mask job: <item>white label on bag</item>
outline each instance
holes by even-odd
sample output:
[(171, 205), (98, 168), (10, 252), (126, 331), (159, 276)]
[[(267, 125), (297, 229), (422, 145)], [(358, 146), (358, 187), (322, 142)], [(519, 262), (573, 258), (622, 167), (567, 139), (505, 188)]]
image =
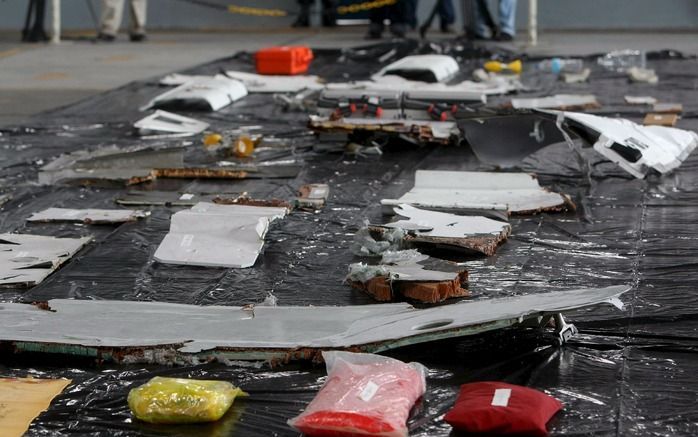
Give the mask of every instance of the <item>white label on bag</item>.
[(498, 406), (507, 407), (511, 393), (511, 389), (496, 389), (493, 396), (491, 404), (493, 406)]
[(379, 387), (378, 385), (371, 381), (369, 381), (363, 389), (359, 395), (359, 398), (363, 400), (364, 402), (368, 402), (373, 398), (377, 391)]

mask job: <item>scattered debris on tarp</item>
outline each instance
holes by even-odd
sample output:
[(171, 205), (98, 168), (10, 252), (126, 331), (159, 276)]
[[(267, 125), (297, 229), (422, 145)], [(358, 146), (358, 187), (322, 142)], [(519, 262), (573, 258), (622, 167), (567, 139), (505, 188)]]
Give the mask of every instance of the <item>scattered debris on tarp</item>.
[(54, 221), (59, 222), (63, 221), (74, 222), (81, 222), (87, 224), (104, 224), (121, 223), (134, 221), (140, 218), (147, 217), (150, 213), (142, 210), (116, 209), (80, 209), (58, 208), (49, 208), (45, 210), (33, 214), (26, 220), (30, 222), (50, 222)]
[(419, 247), (430, 247), (445, 248), (490, 256), (494, 255), (498, 246), (506, 240), (511, 231), (511, 226), (507, 223), (480, 216), (462, 216), (454, 214), (426, 210), (413, 207), (407, 204), (402, 204), (394, 209), (395, 214), (408, 218), (407, 219), (381, 225), (368, 226), (370, 231), (382, 234), (386, 228), (399, 228), (405, 232), (403, 239), (405, 243)]
[(12, 195), (10, 194), (0, 194), (0, 207), (12, 199)]
[(0, 286), (17, 286), (30, 287), (38, 284), (68, 260), (92, 239), (92, 237), (74, 238), (59, 238), (47, 236), (22, 234), (6, 234), (0, 234)]
[(243, 193), (234, 197), (226, 197), (218, 196), (213, 199), (212, 203), (223, 205), (241, 205), (245, 206), (268, 207), (283, 208), (290, 212), (293, 206), (290, 202), (280, 199), (257, 199), (250, 197), (247, 193)]
[(588, 80), (591, 74), (591, 68), (585, 68), (579, 72), (562, 72), (561, 76), (565, 83), (570, 84), (584, 83)]
[(146, 110), (151, 108), (172, 109), (196, 109), (216, 111), (246, 96), (248, 92), (242, 82), (220, 75), (213, 77), (198, 77), (184, 83), (154, 98), (141, 109)]
[(127, 400), (130, 410), (137, 419), (150, 423), (163, 424), (176, 424), (210, 422), (219, 420), (230, 408), (237, 397), (248, 396), (245, 392), (226, 381), (206, 380), (162, 377), (156, 376), (146, 383), (129, 391)]
[(381, 199), (381, 205), (392, 207), (407, 204), (423, 208), (462, 211), (494, 210), (512, 214), (534, 214), (542, 212), (557, 212), (574, 209), (574, 205), (568, 195), (551, 192), (539, 186), (535, 176), (523, 173), (466, 172), (450, 171), (416, 170), (414, 187), (399, 199)]
[(191, 136), (202, 132), (209, 127), (208, 123), (162, 110), (156, 110), (155, 112), (134, 123), (134, 126), (138, 131), (141, 136), (157, 136), (171, 134), (178, 136)]
[(48, 408), (54, 398), (58, 395), (72, 382), (68, 379), (43, 379), (28, 377), (26, 378), (0, 378), (0, 428), (3, 437), (20, 437), (24, 436), (33, 420)]
[(161, 263), (191, 265), (211, 267), (243, 268), (250, 267), (254, 264), (264, 244), (264, 238), (272, 221), (283, 218), (287, 212), (287, 208), (234, 205), (223, 205), (203, 202), (195, 205), (190, 210), (180, 211), (172, 215), (169, 231), (154, 254), (154, 259)]
[(192, 206), (200, 202), (212, 202), (220, 196), (237, 198), (241, 193), (200, 194), (194, 193), (184, 193), (169, 191), (130, 191), (116, 198), (115, 202), (121, 205), (130, 206), (142, 206), (146, 205), (161, 206)]
[(515, 98), (511, 100), (511, 104), (514, 109), (548, 109), (571, 110), (583, 110), (600, 108), (601, 106), (594, 95), (583, 95), (559, 94), (554, 96), (523, 98)]
[(330, 189), (328, 184), (307, 184), (301, 186), (298, 190), (297, 196), (292, 201), (295, 207), (299, 208), (318, 209), (324, 207), (329, 196)]
[(369, 265), (362, 263), (350, 264), (349, 273), (345, 279), (348, 284), (367, 293), (376, 300), (383, 302), (388, 302), (405, 299), (409, 299), (423, 303), (438, 303), (450, 298), (467, 296), (469, 293), (467, 289), (468, 273), (465, 267), (446, 262), (440, 262), (413, 250), (392, 252), (387, 250), (383, 255), (380, 265)]
[(327, 380), (314, 399), (300, 415), (287, 422), (306, 436), (366, 436), (407, 437), (408, 433), (407, 420), (414, 405), (426, 393), (426, 369), (419, 363), (405, 363), (395, 359), (377, 355), (346, 352), (322, 352), (327, 369)]
[(0, 306), (0, 343), (10, 345), (18, 352), (30, 350), (71, 355), (99, 356), (101, 360), (134, 363), (193, 363), (215, 359), (260, 360), (284, 363), (294, 360), (311, 360), (317, 358), (321, 350), (336, 349), (370, 352), (379, 352), (407, 345), (476, 334), (538, 320), (540, 328), (546, 326), (551, 315), (604, 303), (621, 304), (617, 297), (629, 290), (628, 286), (619, 285), (610, 287), (567, 290), (463, 302), (419, 310), (405, 303), (346, 306), (257, 306), (238, 308), (226, 306), (201, 306), (155, 302), (74, 300), (64, 299), (51, 300), (41, 307), (28, 304), (7, 303)]

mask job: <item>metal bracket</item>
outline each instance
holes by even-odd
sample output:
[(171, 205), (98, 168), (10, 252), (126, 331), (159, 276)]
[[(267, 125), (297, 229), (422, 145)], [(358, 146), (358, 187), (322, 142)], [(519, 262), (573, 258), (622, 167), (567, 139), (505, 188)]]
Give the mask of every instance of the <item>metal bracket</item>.
[(578, 333), (577, 328), (572, 324), (568, 324), (564, 319), (561, 313), (556, 313), (553, 317), (555, 324), (555, 331), (559, 344), (561, 345), (568, 341), (572, 337)]

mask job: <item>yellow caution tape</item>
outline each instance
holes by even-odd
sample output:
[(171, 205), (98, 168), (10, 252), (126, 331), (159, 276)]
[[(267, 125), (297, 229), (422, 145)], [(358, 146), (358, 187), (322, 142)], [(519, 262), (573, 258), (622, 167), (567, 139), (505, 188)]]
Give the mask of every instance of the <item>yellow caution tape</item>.
[(374, 1), (370, 1), (343, 6), (339, 6), (337, 9), (337, 14), (342, 15), (356, 13), (384, 7), (396, 4), (398, 0), (376, 0)]
[[(396, 4), (400, 0), (375, 0), (343, 6), (337, 7), (337, 15), (343, 15), (361, 12), (384, 7)], [(227, 7), (228, 13), (253, 16), (278, 17), (283, 17), (289, 15), (288, 11), (277, 9), (271, 9), (232, 5), (232, 4)]]
[(272, 9), (258, 8), (242, 6), (232, 5), (228, 5), (228, 12), (236, 14), (256, 16), (279, 17), (287, 16), (288, 12), (280, 9)]

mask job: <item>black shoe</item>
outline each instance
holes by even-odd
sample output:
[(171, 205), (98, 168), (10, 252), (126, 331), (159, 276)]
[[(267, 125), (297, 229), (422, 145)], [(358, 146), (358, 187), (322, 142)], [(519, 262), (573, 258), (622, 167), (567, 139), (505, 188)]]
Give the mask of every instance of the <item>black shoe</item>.
[(334, 11), (330, 11), (324, 10), (322, 16), (322, 26), (325, 27), (335, 27), (337, 26), (336, 19), (336, 15)]
[(114, 42), (117, 36), (109, 34), (101, 32), (95, 37), (96, 41), (105, 42)]
[(441, 32), (444, 33), (448, 34), (455, 33), (450, 25), (441, 25)]
[(382, 38), (382, 32), (377, 32), (369, 31), (365, 37), (365, 39), (370, 40), (378, 40)]
[(130, 35), (130, 41), (133, 42), (144, 42), (147, 38), (146, 34), (142, 33), (135, 33)]
[(499, 34), (498, 34), (495, 39), (498, 41), (509, 42), (514, 40), (514, 36), (510, 34), (503, 32)]
[(407, 26), (403, 24), (391, 24), (390, 28), (389, 29), (392, 35), (397, 38), (405, 38), (406, 34)]

